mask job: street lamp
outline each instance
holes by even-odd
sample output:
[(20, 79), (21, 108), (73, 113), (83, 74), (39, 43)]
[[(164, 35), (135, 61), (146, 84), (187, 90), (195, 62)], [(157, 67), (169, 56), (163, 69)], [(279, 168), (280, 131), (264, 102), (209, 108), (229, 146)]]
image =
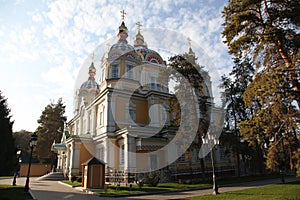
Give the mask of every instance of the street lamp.
[(208, 133), (207, 136), (209, 137), (205, 138), (203, 136), (202, 140), (203, 144), (209, 145), (209, 146), (211, 149), (211, 161), (212, 165), (213, 179), (213, 194), (219, 194), (218, 189), (218, 187), (215, 172), (215, 151), (214, 146), (219, 144), (219, 142), (218, 137), (217, 139), (215, 135), (212, 135)]
[(16, 179), (18, 172), (19, 166), (21, 159), (20, 160), (21, 150), (19, 147), (19, 146), (17, 146), (17, 153), (16, 151), (17, 163), (18, 161), (16, 169), (14, 173), (14, 176), (12, 185), (15, 186), (16, 186)]
[(25, 192), (28, 192), (29, 188), (29, 180), (30, 172), (31, 164), (32, 154), (34, 146), (36, 146), (37, 142), (37, 136), (35, 132), (31, 135), (30, 144), (31, 151), (29, 161), (28, 170), (26, 182), (25, 187)]

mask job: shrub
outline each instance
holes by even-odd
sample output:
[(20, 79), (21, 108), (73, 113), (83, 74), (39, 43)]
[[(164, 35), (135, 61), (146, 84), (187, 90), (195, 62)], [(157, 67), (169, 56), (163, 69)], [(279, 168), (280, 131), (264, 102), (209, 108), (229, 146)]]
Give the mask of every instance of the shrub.
[(140, 189), (143, 187), (144, 183), (144, 178), (139, 179), (141, 180), (136, 180), (136, 183)]
[(76, 181), (78, 182), (82, 182), (82, 177), (81, 176), (77, 178)]
[(77, 176), (72, 176), (71, 178), (71, 182), (73, 182), (77, 180)]
[(147, 174), (146, 177), (145, 181), (146, 183), (147, 184), (151, 186), (156, 187), (158, 184), (160, 180), (160, 177), (158, 173), (154, 172)]

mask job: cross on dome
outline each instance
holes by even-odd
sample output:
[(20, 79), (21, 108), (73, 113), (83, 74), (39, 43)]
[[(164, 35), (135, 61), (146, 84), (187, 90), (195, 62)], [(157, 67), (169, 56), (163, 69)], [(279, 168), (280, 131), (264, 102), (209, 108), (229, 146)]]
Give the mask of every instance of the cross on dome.
[(126, 39), (128, 36), (128, 30), (126, 26), (124, 21), (125, 19), (126, 12), (123, 9), (121, 12), (120, 10), (122, 21), (120, 27), (119, 25), (119, 29), (118, 38), (119, 38), (118, 43), (126, 43), (127, 45), (127, 41)]
[(142, 24), (139, 22), (136, 23), (138, 32), (140, 32)]
[(124, 23), (126, 12), (123, 10), (122, 10), (120, 11), (121, 15), (121, 18)]
[(189, 47), (190, 49), (191, 47), (191, 41), (192, 41), (189, 36), (187, 39)]
[(96, 68), (94, 66), (94, 52), (93, 50), (92, 57), (91, 64), (89, 68), (89, 72), (90, 78), (93, 78), (96, 72)]
[(92, 62), (94, 62), (94, 52), (93, 50), (92, 57)]

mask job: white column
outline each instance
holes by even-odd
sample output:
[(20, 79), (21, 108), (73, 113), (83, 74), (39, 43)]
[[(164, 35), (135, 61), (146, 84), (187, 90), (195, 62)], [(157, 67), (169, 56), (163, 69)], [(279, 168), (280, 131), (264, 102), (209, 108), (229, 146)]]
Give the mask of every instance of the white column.
[(73, 175), (75, 174), (76, 175), (79, 173), (79, 169), (80, 165), (79, 161), (80, 157), (80, 151), (78, 143), (77, 146), (74, 140), (71, 145), (71, 153), (70, 160), (71, 158), (70, 162), (69, 173), (69, 178)]
[(90, 125), (91, 119), (90, 121), (91, 115), (91, 111), (87, 111), (86, 118), (86, 132), (84, 133), (90, 133), (91, 135)]
[(153, 97), (149, 97), (151, 98), (148, 101), (148, 103), (150, 111), (149, 116), (150, 114), (151, 121), (150, 126), (157, 127), (161, 126), (158, 124), (160, 124), (159, 119), (159, 104), (155, 104), (157, 103), (157, 99)]
[(124, 140), (124, 154), (125, 152), (124, 159), (124, 169), (128, 171), (129, 172), (135, 172), (136, 166), (136, 153), (135, 155), (136, 149), (136, 143), (135, 138), (128, 135), (127, 135), (125, 139)]
[(116, 147), (114, 143), (115, 141), (115, 139), (108, 138), (106, 139), (105, 152), (104, 150), (106, 157), (107, 167), (115, 168), (117, 167), (114, 161), (115, 161), (115, 149)]
[(115, 130), (115, 123), (113, 114), (115, 114), (115, 99), (111, 98), (111, 94), (107, 95), (107, 108), (106, 106), (107, 114), (107, 120), (106, 119), (104, 122), (105, 124), (106, 122), (107, 121), (107, 130), (105, 131), (110, 132), (116, 131)]
[(97, 122), (96, 117), (96, 110), (94, 106), (91, 112), (91, 127), (90, 132), (91, 130), (91, 135), (94, 136), (96, 135), (96, 120)]
[(135, 172), (136, 170), (136, 138), (132, 137), (130, 137), (129, 140), (129, 151), (131, 152), (130, 155), (129, 159), (130, 165), (130, 172)]
[(66, 166), (65, 167), (67, 168), (63, 169), (66, 171), (64, 171), (65, 175), (69, 175), (68, 174), (70, 170), (70, 160), (71, 158), (70, 145), (67, 145), (66, 160)]
[(79, 126), (78, 135), (82, 135), (84, 130), (83, 129), (83, 119), (82, 115), (79, 119)]
[(74, 164), (75, 149), (74, 142), (72, 142), (70, 146), (70, 151), (69, 166), (69, 171), (68, 169), (69, 173), (69, 179), (71, 179), (72, 175), (72, 171)]

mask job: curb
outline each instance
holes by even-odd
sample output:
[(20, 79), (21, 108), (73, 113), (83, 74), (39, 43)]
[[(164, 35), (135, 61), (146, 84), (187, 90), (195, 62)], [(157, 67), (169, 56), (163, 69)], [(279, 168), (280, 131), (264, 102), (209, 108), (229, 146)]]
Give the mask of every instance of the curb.
[(71, 185), (67, 184), (60, 181), (57, 181), (59, 184), (67, 186), (71, 188), (75, 188)]
[(28, 190), (28, 191), (33, 200), (37, 200), (37, 199), (33, 193), (31, 189)]
[(64, 185), (71, 188), (81, 191), (85, 190), (81, 187), (79, 186), (76, 187), (65, 183), (64, 183), (60, 181), (57, 181), (59, 184)]

